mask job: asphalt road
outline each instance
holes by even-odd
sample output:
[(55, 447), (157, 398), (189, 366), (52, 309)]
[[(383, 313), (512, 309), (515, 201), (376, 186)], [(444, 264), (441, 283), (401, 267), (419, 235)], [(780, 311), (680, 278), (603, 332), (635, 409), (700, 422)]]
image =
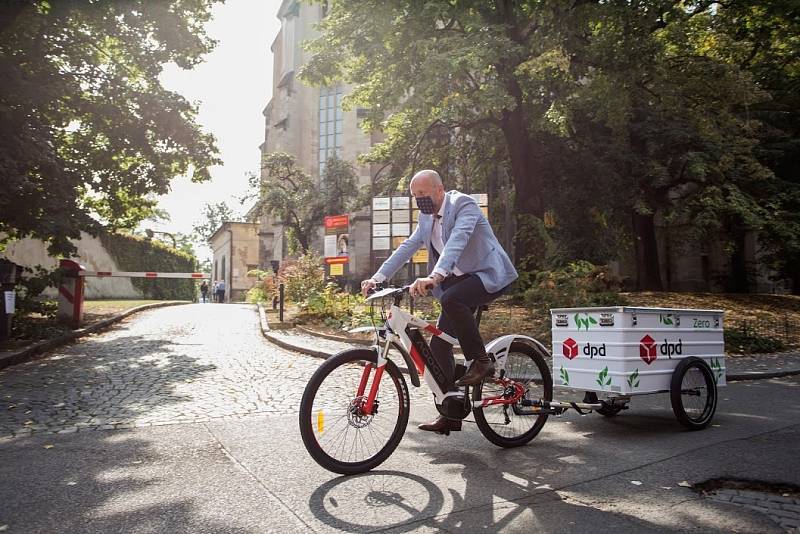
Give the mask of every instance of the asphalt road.
[(42, 359), (0, 371), (0, 532), (329, 532), (333, 531), (572, 532), (713, 531), (782, 532), (779, 526), (762, 513), (702, 497), (682, 484), (727, 477), (800, 484), (797, 444), (800, 437), (800, 380), (793, 378), (736, 383), (722, 389), (715, 424), (702, 432), (685, 432), (674, 419), (666, 395), (636, 398), (629, 410), (615, 418), (569, 415), (551, 419), (531, 445), (506, 451), (489, 444), (472, 424), (446, 438), (418, 431), (415, 425), (433, 416), (426, 392), (413, 391), (410, 427), (396, 453), (374, 473), (342, 478), (319, 468), (303, 450), (295, 414), (303, 386), (320, 361), (278, 349), (260, 337), (255, 309), (247, 306), (198, 304), (153, 310), (131, 318), (109, 331), (57, 350)]

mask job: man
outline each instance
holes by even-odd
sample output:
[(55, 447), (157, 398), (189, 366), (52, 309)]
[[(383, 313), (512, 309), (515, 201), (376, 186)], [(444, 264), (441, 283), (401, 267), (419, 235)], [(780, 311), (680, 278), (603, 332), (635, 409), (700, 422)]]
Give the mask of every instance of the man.
[[(494, 372), (493, 360), (487, 353), (473, 314), (477, 307), (488, 303), (500, 296), (518, 276), (513, 264), (494, 235), (489, 223), (472, 197), (453, 190), (445, 193), (440, 175), (432, 170), (422, 170), (414, 176), (410, 184), (411, 195), (415, 197), (420, 213), (418, 224), (412, 235), (398, 247), (371, 278), (363, 281), (361, 287), (365, 295), (378, 284), (390, 278), (423, 246), (428, 247), (428, 276), (416, 279), (410, 289), (411, 296), (424, 295), (433, 287), (433, 294), (440, 300), (442, 311), (437, 324), (439, 329), (458, 338), (466, 359), (473, 360), (468, 372), (455, 385), (476, 385)], [(431, 350), (452, 383), (455, 373), (455, 364), (451, 345), (435, 336), (431, 342)], [(419, 426), (420, 429), (442, 433), (461, 429), (461, 421), (440, 416), (436, 420)]]

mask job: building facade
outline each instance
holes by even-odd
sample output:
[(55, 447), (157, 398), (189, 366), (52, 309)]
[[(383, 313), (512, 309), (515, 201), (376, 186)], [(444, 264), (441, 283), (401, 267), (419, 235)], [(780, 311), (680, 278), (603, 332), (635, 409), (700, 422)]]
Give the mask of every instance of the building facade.
[[(371, 137), (359, 128), (359, 110), (343, 111), (341, 103), (348, 90), (347, 86), (325, 87), (308, 87), (295, 78), (297, 71), (309, 57), (300, 44), (317, 36), (314, 26), (324, 16), (325, 6), (318, 4), (311, 5), (293, 0), (284, 0), (277, 14), (281, 22), (281, 29), (270, 47), (274, 56), (272, 97), (263, 111), (265, 126), (264, 142), (260, 147), (262, 155), (277, 152), (285, 152), (295, 157), (299, 166), (320, 183), (324, 172), (326, 160), (334, 155), (353, 164), (356, 169), (360, 186), (371, 184), (371, 166), (359, 166), (356, 162), (357, 156), (368, 151), (371, 146)], [(346, 278), (355, 279), (371, 274), (370, 210), (366, 208), (350, 214), (347, 274)], [(270, 216), (260, 215), (260, 264), (266, 267), (287, 257), (288, 249), (284, 228)], [(318, 254), (323, 252), (323, 226), (312, 246)]]
[(210, 237), (209, 244), (213, 252), (211, 275), (212, 282), (219, 280), (225, 280), (225, 302), (240, 301), (244, 300), (247, 292), (256, 282), (256, 278), (247, 276), (247, 272), (259, 268), (259, 227), (258, 223), (240, 222), (226, 222)]

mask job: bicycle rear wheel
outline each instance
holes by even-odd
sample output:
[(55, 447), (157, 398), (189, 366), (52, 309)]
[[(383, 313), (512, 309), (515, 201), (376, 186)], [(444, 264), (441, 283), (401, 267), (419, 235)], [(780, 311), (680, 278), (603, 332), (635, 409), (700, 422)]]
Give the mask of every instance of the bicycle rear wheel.
[[(347, 475), (365, 472), (379, 465), (389, 457), (398, 445), (406, 429), (410, 407), (408, 389), (402, 374), (393, 362), (387, 361), (380, 379), (373, 413), (365, 414), (366, 400), (377, 372), (374, 368), (377, 361), (376, 352), (366, 349), (350, 349), (328, 358), (316, 371), (307, 385), (300, 404), (299, 419), (301, 435), (305, 446), (312, 458), (324, 468), (334, 472)], [(359, 395), (359, 388), (364, 392)]]
[[(498, 446), (510, 448), (526, 444), (540, 432), (547, 419), (547, 414), (537, 412), (533, 407), (525, 406), (519, 403), (508, 405), (495, 405), (473, 409), (476, 423), (482, 434), (490, 441)], [(526, 389), (523, 399), (552, 401), (553, 385), (543, 349), (519, 342), (513, 342), (509, 350), (505, 365), (505, 378), (520, 383)], [(480, 401), (486, 397), (509, 395), (498, 378), (487, 378), (473, 390), (473, 400)]]

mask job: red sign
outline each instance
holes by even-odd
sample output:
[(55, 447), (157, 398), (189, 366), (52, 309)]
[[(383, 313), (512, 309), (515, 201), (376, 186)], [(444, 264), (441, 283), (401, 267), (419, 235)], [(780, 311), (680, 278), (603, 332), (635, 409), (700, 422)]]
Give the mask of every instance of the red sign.
[(346, 256), (341, 256), (337, 257), (326, 257), (324, 260), (326, 264), (343, 264), (348, 263), (348, 257)]
[(657, 348), (655, 340), (649, 335), (645, 335), (640, 341), (640, 357), (643, 361), (649, 365), (656, 360), (657, 356)]
[(578, 353), (578, 345), (576, 341), (571, 338), (567, 338), (567, 339), (563, 341), (563, 349), (562, 347), (563, 354), (566, 358), (571, 359), (577, 357)]
[(326, 216), (324, 219), (324, 225), (326, 229), (337, 228), (347, 228), (349, 225), (349, 215), (344, 214), (346, 215)]

